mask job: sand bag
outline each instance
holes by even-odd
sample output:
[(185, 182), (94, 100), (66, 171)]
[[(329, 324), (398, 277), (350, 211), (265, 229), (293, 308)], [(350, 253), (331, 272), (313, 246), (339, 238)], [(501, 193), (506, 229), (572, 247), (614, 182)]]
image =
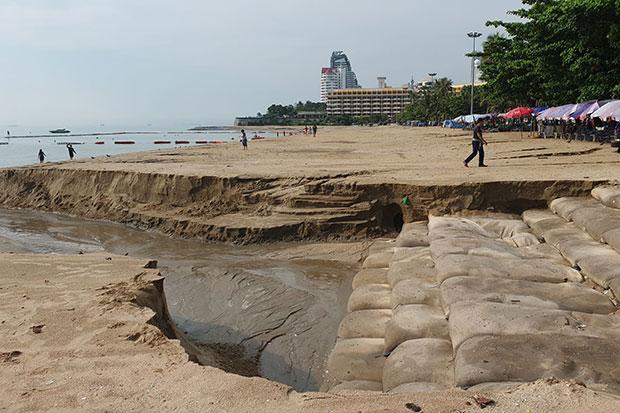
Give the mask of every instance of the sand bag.
[(493, 257), (453, 254), (436, 259), (437, 281), (441, 283), (450, 278), (459, 276), (488, 277), (506, 279), (536, 281), (543, 282), (560, 283), (568, 281), (581, 282), (582, 278), (579, 272), (567, 266), (548, 259), (526, 259), (518, 258), (498, 259)]
[(385, 334), (385, 329), (388, 322), (392, 316), (391, 310), (364, 310), (348, 313), (343, 319), (340, 324), (338, 332), (338, 337), (343, 339), (364, 338), (383, 338)]
[(555, 213), (566, 220), (571, 220), (572, 213), (579, 209), (584, 208), (600, 205), (598, 201), (590, 197), (586, 198), (568, 198), (560, 198), (555, 200), (550, 203), (550, 209)]
[(435, 262), (429, 257), (403, 262), (398, 262), (391, 265), (387, 276), (389, 284), (393, 286), (404, 280), (413, 279), (418, 279), (432, 283), (436, 282)]
[(559, 242), (557, 247), (560, 252), (569, 262), (572, 266), (581, 266), (581, 260), (585, 258), (600, 257), (612, 257), (617, 256), (617, 252), (608, 246), (595, 241), (590, 238), (589, 240), (577, 239), (571, 239)]
[(521, 257), (523, 254), (513, 245), (501, 240), (495, 239), (480, 238), (476, 239), (466, 239), (462, 238), (450, 239), (446, 238), (433, 241), (431, 245), (431, 255), (436, 260), (446, 255), (453, 254), (465, 254), (494, 257), (499, 259), (504, 258), (510, 258)]
[(494, 236), (485, 230), (479, 225), (472, 221), (464, 218), (456, 217), (431, 217), (428, 227), (429, 229), (429, 239), (431, 243), (436, 240), (446, 238), (459, 238), (463, 237), (468, 238), (476, 237), (489, 238), (494, 238)]
[(602, 204), (611, 208), (620, 208), (620, 187), (618, 186), (603, 185), (592, 189), (591, 193), (593, 197), (601, 202)]
[(544, 220), (558, 218), (554, 213), (547, 209), (533, 209), (531, 210), (527, 210), (523, 212), (522, 217), (524, 223), (531, 227), (536, 223)]
[(375, 284), (388, 284), (387, 277), (388, 269), (363, 269), (355, 275), (352, 283), (352, 287), (354, 290), (364, 285)]
[(572, 217), (573, 222), (581, 229), (588, 232), (596, 241), (600, 241), (601, 237), (603, 233), (614, 229), (620, 228), (620, 210), (615, 210), (599, 205), (598, 207), (584, 208), (573, 212)]
[(435, 338), (450, 339), (448, 325), (446, 317), (440, 308), (426, 305), (408, 305), (396, 308), (393, 313), (392, 318), (388, 323), (385, 330), (385, 351), (390, 352), (399, 345), (404, 342), (409, 340), (423, 338)]
[(419, 304), (423, 304), (435, 307), (441, 307), (441, 296), (438, 283), (431, 283), (418, 279), (410, 279), (408, 280), (404, 280), (398, 283), (393, 287), (391, 297), (391, 305), (392, 309), (405, 305)]
[(518, 234), (524, 233), (529, 233), (530, 229), (523, 221), (514, 219), (502, 219), (484, 218), (472, 217), (471, 220), (481, 226), (486, 231), (493, 235), (496, 238), (502, 238), (500, 239), (510, 238)]
[(561, 227), (544, 232), (544, 237), (547, 243), (557, 248), (560, 242), (571, 240), (580, 240), (593, 241), (591, 237), (586, 233), (571, 223), (567, 223)]
[(608, 245), (618, 252), (620, 252), (620, 228), (618, 229), (614, 229), (606, 232), (602, 234), (601, 238), (603, 242), (607, 243)]
[(609, 282), (609, 288), (615, 296), (616, 300), (620, 300), (620, 277), (612, 278)]
[(403, 384), (414, 383), (434, 383), (441, 386), (450, 387), (453, 382), (453, 369), (452, 364), (453, 354), (450, 340), (432, 339), (421, 339), (408, 341), (402, 344), (388, 357), (383, 370), (383, 381), (384, 391), (388, 392)]
[(396, 239), (395, 243), (397, 247), (414, 247), (427, 246), (429, 245), (428, 234), (428, 227), (426, 222), (419, 223), (405, 224), (402, 229), (400, 234)]
[(541, 238), (550, 231), (563, 228), (569, 223), (562, 218), (557, 216), (552, 217), (554, 218), (549, 218), (537, 221), (531, 224), (532, 231), (537, 237)]
[[(572, 312), (562, 310), (544, 309), (517, 305), (482, 302), (461, 302), (451, 306), (449, 325), (452, 343), (455, 350), (464, 342), (475, 336), (484, 335), (524, 335), (533, 332), (540, 334), (559, 334), (569, 336), (587, 336), (614, 339), (620, 338), (620, 319), (612, 315), (603, 315)], [(386, 333), (386, 339), (389, 329), (389, 324)]]
[(608, 255), (597, 255), (587, 256), (579, 260), (579, 264), (582, 274), (589, 278), (597, 284), (606, 288), (609, 286), (609, 282), (615, 278), (620, 276), (620, 254), (616, 253), (614, 250), (607, 247), (604, 252), (613, 252)]
[(613, 340), (582, 336), (571, 336), (547, 334), (533, 334), (529, 335), (503, 336), (477, 336), (462, 344), (457, 353), (455, 363), (455, 379), (457, 386), (467, 388), (481, 383), (498, 382), (532, 382), (542, 378), (555, 377), (559, 379), (581, 381), (589, 387), (608, 384), (611, 390), (618, 390), (620, 378), (617, 372), (620, 371), (620, 357), (609, 357), (613, 354), (620, 354), (620, 343)]
[(516, 304), (527, 307), (555, 309), (602, 314), (610, 314), (616, 310), (607, 296), (583, 285), (578, 283), (548, 283), (481, 277), (455, 277), (447, 280), (443, 283), (440, 289), (444, 310), (448, 310), (452, 305), (465, 301), (476, 302), (484, 301), (507, 304)]
[(403, 261), (409, 261), (417, 259), (422, 258), (430, 257), (430, 247), (427, 246), (423, 247), (398, 247), (394, 248), (394, 255), (391, 262), (392, 263)]
[(377, 338), (363, 338), (359, 339), (354, 339), (338, 340), (328, 359), (327, 368), (328, 379), (337, 382), (354, 381), (372, 381), (381, 382), (383, 374), (383, 367), (385, 360), (383, 353), (384, 345), (384, 340)]
[(349, 299), (348, 304), (348, 311), (350, 312), (364, 310), (387, 309), (391, 309), (391, 305), (390, 301), (391, 297), (391, 288), (389, 285), (381, 284), (367, 284), (369, 285), (364, 285), (354, 290)]
[(393, 248), (396, 246), (393, 239), (387, 240), (382, 239), (380, 240), (375, 240), (369, 248), (369, 255), (381, 253), (386, 253), (393, 252)]
[(378, 253), (369, 255), (364, 262), (362, 266), (363, 269), (376, 268), (388, 268), (393, 256), (393, 250), (388, 252)]
[(514, 243), (516, 247), (520, 248), (540, 244), (539, 238), (532, 233), (526, 232), (516, 234), (508, 239)]

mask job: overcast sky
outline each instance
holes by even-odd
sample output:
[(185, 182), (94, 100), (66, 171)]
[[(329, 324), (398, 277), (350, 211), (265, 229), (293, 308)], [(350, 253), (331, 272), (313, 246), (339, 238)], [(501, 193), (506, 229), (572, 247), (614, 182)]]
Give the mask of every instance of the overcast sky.
[(487, 34), (494, 33), (483, 24), (490, 19), (506, 18), (506, 11), (520, 6), (517, 0), (134, 0), (0, 0), (0, 126), (12, 124), (57, 127), (98, 125), (102, 123), (136, 127), (148, 124), (162, 125), (230, 124), (236, 115), (253, 115), (275, 102), (287, 103), (319, 99), (320, 67), (328, 65), (332, 50), (342, 50), (347, 53), (363, 86), (374, 86), (378, 75), (387, 75), (389, 85), (400, 85), (433, 71), (463, 83), (469, 78), (469, 62), (463, 55), (472, 48), (466, 33), (474, 29)]

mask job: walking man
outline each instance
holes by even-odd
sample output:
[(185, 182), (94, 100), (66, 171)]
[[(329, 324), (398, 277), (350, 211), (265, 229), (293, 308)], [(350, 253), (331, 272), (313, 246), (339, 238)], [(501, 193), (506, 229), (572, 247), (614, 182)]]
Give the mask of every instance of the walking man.
[(241, 142), (243, 146), (243, 149), (246, 150), (248, 149), (248, 142), (246, 133), (244, 129), (242, 129), (241, 132), (242, 136), (241, 138)]
[(317, 127), (316, 123), (315, 125), (313, 125), (312, 129), (313, 137), (316, 137), (318, 128)]
[(76, 152), (75, 150), (71, 144), (67, 144), (68, 153), (69, 153), (70, 160), (74, 160), (73, 159), (76, 154)]
[(38, 156), (40, 163), (44, 163), (46, 155), (41, 148), (38, 153)]
[(488, 144), (486, 140), (483, 137), (482, 129), (483, 123), (483, 119), (478, 119), (476, 122), (473, 130), (472, 147), (473, 150), (471, 155), (464, 161), (464, 166), (468, 167), (469, 162), (475, 158), (478, 154), (479, 160), (479, 167), (488, 167), (484, 163), (484, 145)]

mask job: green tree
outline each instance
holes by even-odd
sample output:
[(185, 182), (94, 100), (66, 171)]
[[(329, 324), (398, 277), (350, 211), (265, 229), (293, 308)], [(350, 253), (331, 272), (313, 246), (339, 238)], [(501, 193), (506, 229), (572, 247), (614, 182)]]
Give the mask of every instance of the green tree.
[(493, 35), (485, 42), (482, 64), (482, 79), (487, 82), (488, 96), (494, 106), (508, 107), (526, 104), (551, 105), (620, 96), (620, 0), (522, 0), (523, 8), (508, 13), (520, 17), (517, 22), (490, 21), (487, 25), (504, 29), (508, 35)]

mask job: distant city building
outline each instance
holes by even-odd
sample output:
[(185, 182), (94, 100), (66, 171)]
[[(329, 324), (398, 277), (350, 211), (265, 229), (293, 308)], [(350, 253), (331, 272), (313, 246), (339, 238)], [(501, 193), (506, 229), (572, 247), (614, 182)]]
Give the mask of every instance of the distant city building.
[(352, 69), (351, 64), (346, 54), (341, 51), (336, 51), (332, 53), (330, 64), (331, 69), (338, 69), (341, 74), (341, 88), (343, 89), (356, 88), (360, 87), (355, 73)]
[(321, 102), (327, 102), (327, 95), (335, 90), (342, 89), (351, 89), (360, 87), (355, 73), (352, 69), (351, 64), (347, 56), (341, 51), (336, 51), (332, 53), (330, 61), (330, 67), (326, 68), (322, 68), (321, 75)]
[(341, 89), (334, 90), (327, 95), (327, 114), (330, 116), (347, 115), (354, 116), (370, 116), (374, 115), (393, 116), (402, 112), (407, 105), (411, 103), (411, 92), (409, 87), (392, 88), (387, 86), (383, 76), (378, 79), (378, 87), (375, 89), (353, 88)]
[(341, 77), (339, 69), (326, 68), (322, 68), (321, 77), (321, 102), (327, 102), (327, 95), (334, 90), (341, 88)]

